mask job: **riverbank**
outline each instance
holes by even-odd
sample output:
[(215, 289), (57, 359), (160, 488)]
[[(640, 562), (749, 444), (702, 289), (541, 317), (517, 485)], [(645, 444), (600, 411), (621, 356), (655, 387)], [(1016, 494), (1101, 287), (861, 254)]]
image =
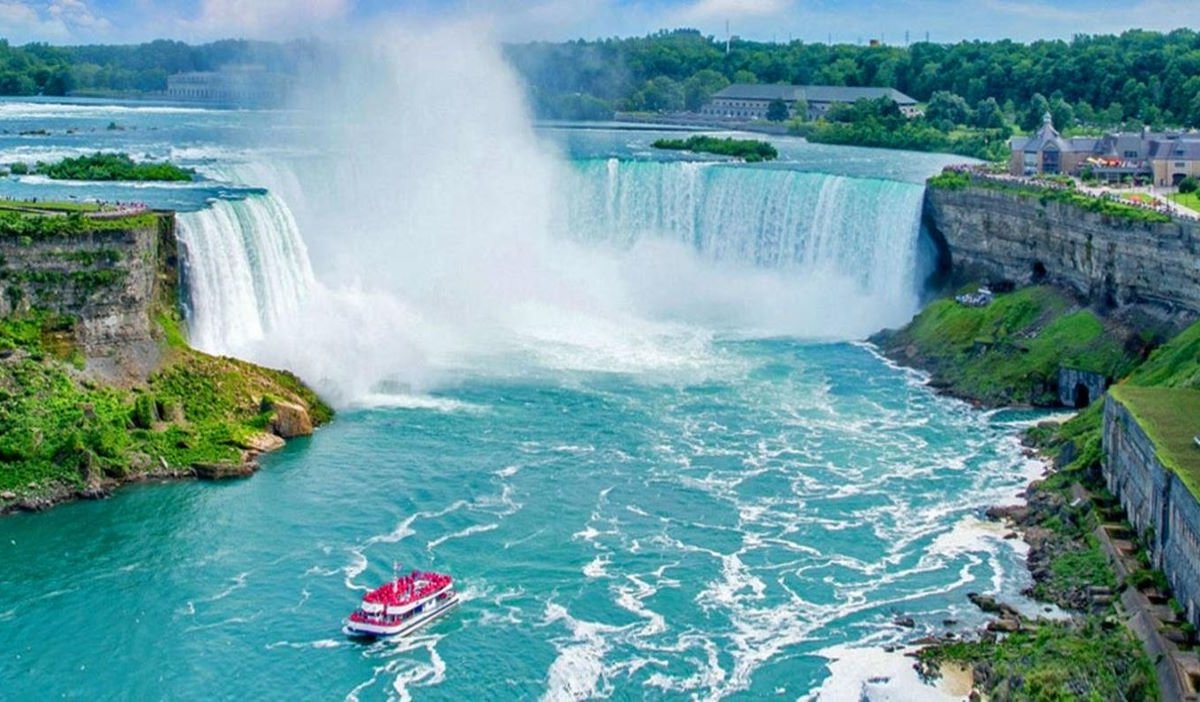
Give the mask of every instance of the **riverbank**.
[(190, 348), (178, 305), (179, 258), (176, 247), (173, 212), (150, 212), (143, 207), (124, 213), (61, 214), (56, 210), (7, 209), (0, 225), (0, 277), (6, 284), (0, 307), (0, 513), (45, 509), (66, 500), (101, 498), (120, 485), (155, 478), (195, 477), (217, 479), (249, 475), (257, 469), (256, 456), (281, 447), (287, 439), (307, 435), (333, 417), (330, 409), (294, 375)]
[[(940, 640), (918, 653), (922, 674), (935, 678), (942, 664), (966, 664), (972, 667), (976, 693), (999, 699), (1051, 699), (1055, 696), (1158, 700), (1158, 690), (1183, 690), (1178, 666), (1146, 654), (1171, 649), (1161, 632), (1171, 625), (1180, 651), (1196, 646), (1192, 630), (1159, 620), (1159, 625), (1145, 626), (1148, 616), (1133, 609), (1143, 587), (1166, 603), (1163, 574), (1154, 570), (1136, 535), (1123, 541), (1134, 566), (1121, 566), (1121, 553), (1106, 547), (1107, 536), (1129, 521), (1120, 504), (1108, 491), (1099, 470), (1105, 452), (1100, 432), (1104, 397), (1091, 396), (1090, 405), (1066, 423), (1047, 422), (1027, 432), (1026, 442), (1055, 466), (1045, 478), (1028, 486), (1023, 506), (996, 506), (987, 516), (1005, 522), (1029, 544), (1028, 567), (1034, 583), (1027, 595), (1072, 613), (1068, 622), (1031, 621), (985, 595), (974, 601), (999, 617), (972, 640)], [(1107, 318), (1070, 293), (1046, 285), (1025, 287), (1007, 293), (976, 295), (979, 285), (970, 285), (929, 304), (908, 326), (876, 335), (874, 342), (893, 361), (930, 371), (932, 384), (940, 391), (985, 406), (1053, 406), (1075, 398), (1058, 386), (1066, 369), (1089, 372), (1109, 382), (1149, 386), (1194, 387), (1200, 376), (1200, 324), (1191, 326), (1151, 353), (1154, 336)]]

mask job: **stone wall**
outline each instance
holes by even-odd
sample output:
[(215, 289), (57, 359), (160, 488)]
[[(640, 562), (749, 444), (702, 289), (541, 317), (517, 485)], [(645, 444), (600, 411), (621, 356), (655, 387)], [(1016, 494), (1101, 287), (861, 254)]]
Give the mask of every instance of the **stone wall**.
[(173, 286), (175, 263), (174, 216), (170, 213), (161, 213), (154, 225), (128, 229), (94, 231), (85, 234), (34, 240), (0, 235), (0, 317), (36, 308), (47, 309), (76, 318), (75, 338), (89, 359), (100, 366), (131, 362), (139, 367), (155, 360), (136, 356), (155, 355), (153, 309), (157, 297)]
[(1110, 379), (1099, 373), (1072, 368), (1060, 367), (1057, 376), (1059, 403), (1066, 407), (1073, 407), (1081, 409), (1101, 399), (1108, 386)]
[(1109, 308), (1136, 305), (1161, 316), (1200, 314), (1200, 223), (1186, 222), (1158, 223), (1139, 222), (1087, 212), (1062, 202), (1041, 202), (1039, 198), (974, 186), (959, 190), (928, 188), (925, 196), (924, 217), (926, 227), (943, 250), (944, 263), (998, 281), (1022, 284), (1045, 282), (1069, 289), (1098, 307)]
[(1177, 599), (1185, 608), (1188, 621), (1200, 628), (1200, 528), (1200, 503), (1174, 473), (1166, 469), (1156, 456), (1154, 445), (1125, 406), (1110, 395), (1105, 400), (1103, 441), (1104, 451), (1104, 476), (1110, 491), (1119, 498), (1138, 534), (1150, 537), (1150, 549), (1153, 565), (1165, 573)]

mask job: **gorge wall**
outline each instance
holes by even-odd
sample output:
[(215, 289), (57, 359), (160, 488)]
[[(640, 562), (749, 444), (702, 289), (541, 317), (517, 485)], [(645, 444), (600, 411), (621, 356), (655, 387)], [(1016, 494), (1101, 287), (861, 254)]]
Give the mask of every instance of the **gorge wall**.
[(961, 189), (927, 188), (922, 220), (942, 251), (942, 266), (984, 277), (992, 282), (1009, 281), (1019, 285), (1042, 282), (1070, 289), (1093, 305), (1103, 308), (1137, 307), (1161, 317), (1188, 320), (1200, 313), (1200, 222), (1147, 223), (1085, 211), (1066, 203), (1045, 201), (1033, 196), (972, 185)]
[(1122, 399), (1116, 394), (1110, 394), (1104, 408), (1103, 437), (1104, 454), (1103, 471), (1108, 487), (1120, 500), (1133, 526), (1149, 543), (1153, 565), (1165, 573), (1179, 603), (1184, 607), (1188, 621), (1200, 627), (1200, 562), (1195, 558), (1200, 549), (1200, 503), (1176, 473), (1165, 466), (1158, 456), (1155, 445)]
[(174, 295), (177, 264), (173, 213), (165, 212), (129, 217), (127, 227), (111, 221), (90, 231), (39, 238), (0, 236), (0, 318), (38, 308), (74, 318), (74, 338), (91, 363), (103, 376), (122, 371), (141, 375), (155, 363), (157, 346), (154, 340), (153, 305), (160, 295)]

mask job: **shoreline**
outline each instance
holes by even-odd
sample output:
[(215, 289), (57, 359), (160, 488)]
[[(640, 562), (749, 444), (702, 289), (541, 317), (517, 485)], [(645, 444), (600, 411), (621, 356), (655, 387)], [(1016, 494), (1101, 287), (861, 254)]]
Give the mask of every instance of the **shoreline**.
[(281, 439), (278, 445), (259, 451), (246, 451), (245, 460), (239, 464), (215, 464), (195, 465), (184, 468), (176, 468), (160, 465), (151, 470), (133, 473), (119, 478), (105, 477), (85, 487), (68, 486), (60, 483), (47, 486), (40, 486), (20, 492), (11, 490), (0, 493), (0, 518), (18, 514), (31, 514), (43, 512), (58, 506), (74, 502), (106, 500), (122, 487), (156, 481), (162, 484), (186, 481), (217, 482), (251, 477), (262, 469), (257, 458), (285, 447), (287, 443)]

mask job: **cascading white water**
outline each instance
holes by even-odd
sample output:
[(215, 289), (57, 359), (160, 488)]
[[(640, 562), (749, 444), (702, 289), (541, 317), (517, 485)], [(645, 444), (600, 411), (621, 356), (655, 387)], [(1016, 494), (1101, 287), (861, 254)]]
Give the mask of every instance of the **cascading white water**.
[(300, 114), (301, 158), (217, 167), (219, 178), (271, 189), (270, 195), (217, 204), (181, 218), (181, 235), (188, 252), (193, 340), (202, 348), (295, 370), (337, 403), (356, 402), (386, 386), (391, 392), (424, 391), (448, 374), (523, 372), (527, 369), (690, 372), (710, 362), (713, 335), (790, 335), (816, 339), (853, 339), (906, 320), (916, 308), (916, 258), (921, 189), (918, 185), (728, 164), (601, 160), (566, 163), (553, 157), (532, 131), (519, 86), (497, 52), (468, 25), (418, 35), (390, 34), (348, 53), (347, 65), (310, 81), (316, 95)]
[(282, 320), (296, 313), (313, 288), (314, 280), (306, 248), (288, 207), (272, 193), (235, 201), (219, 200), (201, 211), (181, 214), (178, 219), (179, 239), (184, 248), (185, 277), (188, 285), (188, 324), (192, 344), (205, 351), (236, 354), (260, 339)]
[(881, 297), (874, 304), (910, 304), (917, 290), (915, 276), (922, 192), (921, 186), (896, 181), (854, 178), (769, 168), (751, 168), (719, 163), (624, 161), (613, 158), (577, 162), (574, 180), (566, 191), (569, 235), (585, 241), (609, 243), (629, 249), (650, 238), (682, 243), (710, 261), (775, 269), (797, 277), (816, 273), (838, 275), (855, 281), (861, 292)]

